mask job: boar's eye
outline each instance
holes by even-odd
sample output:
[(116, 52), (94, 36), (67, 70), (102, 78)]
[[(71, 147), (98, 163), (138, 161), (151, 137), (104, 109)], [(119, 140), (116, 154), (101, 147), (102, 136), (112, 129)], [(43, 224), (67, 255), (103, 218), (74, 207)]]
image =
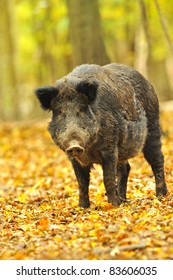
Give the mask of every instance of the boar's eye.
[(53, 114), (54, 116), (58, 116), (63, 114), (62, 110), (59, 108), (57, 108), (53, 110)]
[(57, 112), (58, 115), (62, 115), (63, 113), (61, 109), (58, 109)]
[(78, 117), (82, 114), (80, 113), (86, 113), (87, 109), (87, 106), (83, 106), (79, 108), (76, 114)]

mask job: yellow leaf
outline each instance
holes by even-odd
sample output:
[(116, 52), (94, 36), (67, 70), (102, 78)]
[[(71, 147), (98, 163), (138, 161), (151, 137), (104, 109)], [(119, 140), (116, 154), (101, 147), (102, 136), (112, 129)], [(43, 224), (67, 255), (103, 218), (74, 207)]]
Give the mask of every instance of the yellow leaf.
[(21, 203), (26, 203), (27, 201), (27, 195), (24, 193), (20, 194), (18, 197), (18, 201)]

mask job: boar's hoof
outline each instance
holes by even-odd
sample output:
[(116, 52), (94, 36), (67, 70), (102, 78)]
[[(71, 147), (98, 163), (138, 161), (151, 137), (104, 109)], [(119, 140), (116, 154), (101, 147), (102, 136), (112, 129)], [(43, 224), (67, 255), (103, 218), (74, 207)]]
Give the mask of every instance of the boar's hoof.
[(113, 197), (109, 198), (108, 197), (108, 202), (112, 204), (112, 205), (116, 207), (120, 205), (122, 202), (122, 200), (118, 197), (111, 198)]
[(156, 195), (157, 197), (161, 197), (166, 196), (166, 195), (168, 191), (166, 185), (161, 186), (163, 187), (157, 187), (156, 190)]
[(89, 208), (90, 207), (90, 203), (89, 200), (87, 201), (79, 201), (79, 207), (85, 208)]
[(85, 151), (84, 150), (81, 146), (77, 145), (73, 145), (69, 147), (66, 149), (66, 151), (69, 156), (74, 156), (72, 157), (83, 155), (81, 154)]

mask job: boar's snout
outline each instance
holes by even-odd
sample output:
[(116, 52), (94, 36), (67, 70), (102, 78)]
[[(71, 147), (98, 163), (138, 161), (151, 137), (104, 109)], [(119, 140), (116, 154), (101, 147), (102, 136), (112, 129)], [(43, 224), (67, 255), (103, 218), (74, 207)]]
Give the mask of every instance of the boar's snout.
[(70, 156), (77, 157), (83, 154), (84, 150), (84, 149), (78, 142), (74, 142), (70, 144), (66, 150), (67, 154)]

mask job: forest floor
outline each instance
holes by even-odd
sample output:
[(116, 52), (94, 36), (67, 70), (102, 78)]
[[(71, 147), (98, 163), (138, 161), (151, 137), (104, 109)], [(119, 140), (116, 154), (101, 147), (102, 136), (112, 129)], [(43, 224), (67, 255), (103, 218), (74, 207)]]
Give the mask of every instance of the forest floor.
[(53, 143), (47, 131), (47, 121), (41, 122), (1, 123), (0, 128), (0, 235), (0, 259), (82, 259), (93, 259), (97, 260), (116, 259), (135, 259), (139, 260), (162, 259), (173, 259), (173, 112), (164, 112), (161, 116), (161, 121), (163, 132), (163, 152), (165, 156), (165, 172), (169, 193), (164, 199), (158, 200), (155, 195), (155, 184), (151, 169), (141, 154), (130, 161), (132, 167), (128, 184), (128, 203), (124, 203), (116, 208), (107, 203), (102, 177), (102, 169), (97, 165), (91, 175), (90, 193), (91, 207), (87, 209), (78, 208), (78, 190), (76, 180), (71, 165), (64, 154)]

